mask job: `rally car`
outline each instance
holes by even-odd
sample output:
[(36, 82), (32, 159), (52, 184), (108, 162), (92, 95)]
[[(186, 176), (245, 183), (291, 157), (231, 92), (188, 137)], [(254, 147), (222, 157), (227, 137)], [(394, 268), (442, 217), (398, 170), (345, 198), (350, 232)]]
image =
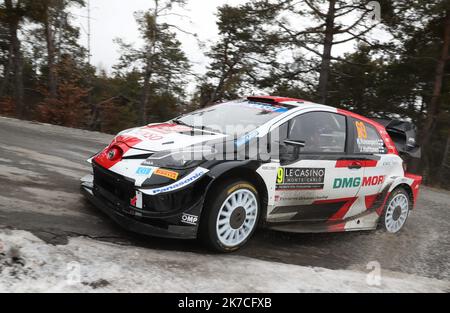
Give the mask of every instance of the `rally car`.
[(422, 177), (407, 173), (403, 157), (420, 157), (420, 150), (415, 141), (415, 129), (410, 123), (393, 120), (376, 121), (347, 111), (298, 99), (263, 96), (257, 96), (218, 104), (185, 114), (167, 122), (147, 125), (123, 131), (103, 150), (89, 159), (94, 172), (82, 179), (81, 189), (90, 201), (127, 230), (155, 236), (186, 239), (201, 238), (213, 249), (224, 252), (237, 250), (248, 241), (258, 226), (286, 232), (335, 232), (376, 229), (378, 225), (388, 232), (395, 233), (402, 229), (417, 199)]

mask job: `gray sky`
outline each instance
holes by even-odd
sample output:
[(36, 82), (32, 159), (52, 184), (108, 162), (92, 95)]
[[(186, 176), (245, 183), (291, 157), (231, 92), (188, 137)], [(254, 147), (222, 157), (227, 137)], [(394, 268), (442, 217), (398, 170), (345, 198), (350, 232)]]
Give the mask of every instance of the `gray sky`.
[[(112, 41), (116, 38), (122, 38), (125, 42), (137, 45), (141, 44), (138, 29), (133, 14), (137, 11), (145, 11), (152, 7), (154, 0), (90, 0), (91, 14), (91, 52), (92, 56), (91, 63), (95, 66), (105, 69), (110, 73), (113, 65), (117, 63), (119, 55), (118, 46)], [(199, 74), (204, 73), (208, 61), (204, 54), (209, 46), (217, 38), (216, 13), (218, 7), (224, 4), (237, 5), (251, 0), (188, 0), (187, 6), (183, 9), (174, 11), (188, 17), (182, 18), (175, 16), (167, 17), (167, 21), (178, 26), (187, 31), (198, 34), (198, 38), (179, 32), (177, 36), (183, 45), (183, 49), (193, 64), (193, 71)], [(81, 28), (81, 44), (87, 45), (87, 38), (86, 34), (87, 26), (87, 8), (74, 8), (72, 12), (75, 18), (75, 24)], [(354, 46), (355, 42), (350, 42), (333, 47), (333, 56), (339, 56), (346, 52), (351, 51)], [(386, 35), (383, 31), (375, 29), (373, 33), (377, 38), (386, 40)], [(301, 25), (308, 21), (300, 20), (294, 20), (293, 24)], [(200, 41), (204, 45), (199, 45)]]
[[(112, 66), (117, 62), (119, 56), (118, 47), (113, 41), (116, 38), (123, 38), (125, 42), (139, 44), (140, 40), (136, 22), (133, 15), (135, 11), (150, 9), (153, 1), (149, 0), (91, 0), (91, 44), (92, 64), (106, 69), (110, 71)], [(194, 64), (194, 70), (197, 72), (203, 72), (207, 61), (204, 56), (203, 52), (198, 43), (200, 41), (207, 44), (214, 40), (217, 36), (216, 18), (215, 14), (218, 6), (225, 4), (235, 5), (241, 3), (245, 3), (247, 0), (189, 0), (185, 10), (176, 10), (177, 13), (181, 13), (188, 16), (188, 18), (170, 17), (168, 18), (170, 22), (177, 25), (190, 32), (198, 34), (198, 40), (190, 35), (179, 33), (177, 38), (183, 43), (183, 48), (189, 58)], [(75, 17), (75, 24), (81, 27), (81, 43), (87, 46), (87, 38), (86, 34), (87, 28), (87, 8), (77, 9), (72, 10)]]

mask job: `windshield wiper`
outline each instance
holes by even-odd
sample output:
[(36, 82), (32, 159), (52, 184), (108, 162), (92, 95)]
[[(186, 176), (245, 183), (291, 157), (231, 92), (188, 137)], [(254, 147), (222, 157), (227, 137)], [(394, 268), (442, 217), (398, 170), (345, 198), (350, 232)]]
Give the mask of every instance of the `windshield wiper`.
[(207, 131), (214, 133), (223, 134), (223, 132), (219, 130), (206, 126), (200, 126), (201, 129)]
[(217, 130), (207, 126), (201, 125), (196, 126), (190, 125), (184, 122), (179, 119), (174, 119), (173, 122), (179, 125), (181, 125), (189, 127), (195, 129), (199, 129), (203, 131), (206, 131), (214, 133), (223, 133), (219, 130)]
[(173, 122), (179, 125), (187, 126), (188, 127), (193, 128), (195, 127), (184, 122), (179, 119), (174, 119)]

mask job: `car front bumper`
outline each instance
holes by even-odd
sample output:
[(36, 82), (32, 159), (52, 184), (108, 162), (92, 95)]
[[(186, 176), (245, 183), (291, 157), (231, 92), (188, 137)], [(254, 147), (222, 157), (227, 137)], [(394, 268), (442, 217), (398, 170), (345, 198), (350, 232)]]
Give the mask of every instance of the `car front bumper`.
[(116, 201), (112, 195), (107, 195), (102, 188), (94, 184), (94, 179), (92, 175), (87, 175), (81, 179), (81, 192), (91, 203), (107, 215), (118, 224), (122, 227), (133, 232), (152, 236), (168, 238), (185, 239), (193, 239), (197, 238), (197, 234), (199, 219), (197, 221), (196, 225), (183, 225), (182, 218), (184, 214), (199, 216), (203, 205), (203, 197), (197, 200), (195, 204), (190, 207), (185, 209), (181, 212), (175, 212), (168, 214), (159, 214), (159, 216), (149, 217), (147, 216), (143, 217), (138, 210), (119, 201)]

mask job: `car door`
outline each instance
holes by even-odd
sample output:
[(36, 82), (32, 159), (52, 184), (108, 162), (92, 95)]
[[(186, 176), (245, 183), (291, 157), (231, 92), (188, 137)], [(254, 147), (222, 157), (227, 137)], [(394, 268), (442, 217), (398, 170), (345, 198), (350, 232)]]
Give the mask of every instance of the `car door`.
[[(277, 170), (274, 204), (273, 209), (268, 216), (268, 221), (278, 222), (287, 221), (319, 221), (340, 219), (356, 199), (363, 173), (363, 168), (358, 160), (353, 159), (347, 152), (348, 148), (348, 125), (346, 116), (332, 112), (320, 111), (314, 111), (301, 114), (291, 119), (280, 126), (280, 145), (279, 149), (280, 165)], [(285, 139), (302, 143), (305, 147), (287, 147)]]
[(386, 146), (377, 129), (369, 123), (355, 118), (350, 118), (350, 130), (353, 134), (353, 145), (352, 149), (354, 155), (360, 157), (363, 161), (364, 169), (363, 178), (361, 182), (361, 187), (357, 195), (361, 201), (360, 205), (354, 207), (350, 214), (355, 215), (371, 208), (379, 196), (383, 198), (382, 194), (385, 187), (390, 185), (388, 181), (389, 173), (393, 172), (394, 168), (401, 168), (401, 160), (397, 155), (391, 154), (387, 154)]

